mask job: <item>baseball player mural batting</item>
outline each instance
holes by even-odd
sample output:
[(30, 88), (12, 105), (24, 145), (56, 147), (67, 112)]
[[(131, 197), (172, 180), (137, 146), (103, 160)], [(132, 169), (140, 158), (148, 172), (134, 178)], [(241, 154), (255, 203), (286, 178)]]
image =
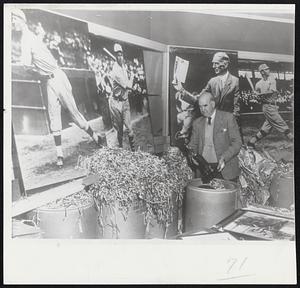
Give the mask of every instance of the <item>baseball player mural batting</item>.
[[(62, 168), (63, 164), (63, 156), (61, 136), (62, 127), (61, 114), (61, 107), (63, 106), (70, 114), (75, 124), (82, 129), (85, 130), (100, 147), (106, 143), (106, 138), (99, 135), (93, 131), (84, 117), (79, 111), (76, 105), (72, 92), (72, 88), (68, 78), (64, 72), (59, 68), (56, 61), (44, 43), (33, 34), (28, 28), (26, 21), (26, 17), (22, 10), (16, 8), (12, 13), (12, 28), (14, 32), (21, 33), (21, 47), (22, 51), (21, 56), (21, 64), (28, 68), (28, 71), (33, 71), (46, 81), (47, 94), (48, 100), (48, 110), (50, 122), (50, 128), (54, 138), (57, 154), (57, 165)], [(34, 65), (33, 70), (31, 65)]]
[(265, 64), (261, 64), (258, 69), (262, 75), (262, 79), (256, 83), (254, 92), (259, 96), (263, 105), (262, 109), (265, 117), (265, 120), (262, 126), (255, 136), (253, 136), (247, 144), (250, 147), (255, 148), (255, 143), (262, 138), (268, 134), (271, 130), (273, 128), (280, 132), (284, 133), (289, 140), (293, 141), (294, 137), (286, 123), (280, 115), (278, 111), (278, 107), (276, 104), (277, 97), (278, 95), (276, 85), (276, 81), (272, 75), (270, 75), (270, 68)]
[(128, 77), (127, 68), (124, 62), (123, 51), (122, 46), (116, 42), (114, 45), (114, 50), (116, 61), (113, 65), (111, 73), (112, 85), (112, 92), (111, 96), (109, 100), (109, 104), (113, 125), (117, 132), (117, 135), (119, 147), (123, 147), (123, 127), (124, 123), (129, 132), (128, 137), (131, 150), (134, 151), (134, 134), (131, 123), (130, 104), (129, 106), (128, 94), (132, 89), (134, 75), (131, 73), (130, 77)]

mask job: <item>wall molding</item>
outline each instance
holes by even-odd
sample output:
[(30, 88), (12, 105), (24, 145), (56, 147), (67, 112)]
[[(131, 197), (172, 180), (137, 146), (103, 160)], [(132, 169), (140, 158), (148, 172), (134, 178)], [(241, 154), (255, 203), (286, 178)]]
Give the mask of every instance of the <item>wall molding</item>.
[(265, 61), (286, 62), (293, 63), (294, 61), (294, 56), (292, 55), (282, 54), (272, 53), (256, 52), (246, 51), (242, 51), (231, 49), (214, 48), (206, 47), (185, 46), (179, 45), (168, 45), (170, 49), (171, 47), (177, 48), (198, 49), (206, 49), (218, 51), (237, 51), (238, 53), (238, 59), (257, 60)]
[(66, 17), (79, 21), (87, 23), (89, 32), (99, 36), (101, 36), (116, 40), (125, 42), (157, 51), (164, 52), (167, 50), (167, 45), (162, 43), (158, 42), (142, 37), (132, 34), (115, 29), (105, 26), (84, 20), (55, 11), (46, 9), (42, 9), (45, 11), (65, 17)]

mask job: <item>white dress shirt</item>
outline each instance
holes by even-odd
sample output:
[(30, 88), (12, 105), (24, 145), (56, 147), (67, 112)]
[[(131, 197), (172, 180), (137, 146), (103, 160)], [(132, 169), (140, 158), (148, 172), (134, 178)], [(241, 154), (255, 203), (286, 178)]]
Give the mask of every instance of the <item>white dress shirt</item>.
[(229, 74), (228, 69), (227, 72), (223, 75), (221, 75), (219, 76), (222, 84), (221, 85), (221, 89), (225, 88), (224, 87)]
[(213, 139), (214, 119), (215, 121), (216, 109), (211, 116), (211, 124), (208, 124), (208, 117), (207, 117), (205, 125), (205, 138), (203, 150), (202, 155), (204, 158), (208, 163), (216, 163), (218, 162), (214, 146)]

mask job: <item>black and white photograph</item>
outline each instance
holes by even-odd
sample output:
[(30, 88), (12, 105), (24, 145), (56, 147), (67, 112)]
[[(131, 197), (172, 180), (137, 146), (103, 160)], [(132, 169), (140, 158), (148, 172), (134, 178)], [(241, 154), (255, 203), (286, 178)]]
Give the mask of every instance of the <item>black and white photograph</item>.
[[(68, 96), (68, 100), (61, 100), (58, 95), (51, 96), (49, 82), (28, 69), (24, 68), (21, 51), (26, 42), (21, 42), (23, 30), (19, 30), (17, 23), (12, 22), (12, 74), (12, 104), (13, 114), (12, 119), (19, 158), (25, 189), (30, 190), (83, 176), (82, 171), (74, 169), (79, 156), (87, 156), (104, 144), (115, 147), (123, 147), (123, 135), (127, 134), (124, 146), (128, 146), (132, 150), (138, 149), (151, 151), (153, 144), (153, 140), (148, 108), (147, 93), (142, 50), (104, 38), (89, 33), (87, 23), (78, 21), (40, 10), (28, 10), (22, 11), (27, 26), (26, 31), (36, 39), (26, 43), (41, 40), (42, 45), (36, 53), (47, 53), (49, 60), (66, 74), (68, 85), (72, 93)], [(125, 72), (132, 75), (131, 88), (124, 103), (115, 102), (112, 95), (114, 82), (112, 74), (113, 65), (121, 68), (116, 59), (117, 53), (123, 53), (123, 49), (130, 59), (120, 58), (121, 65), (126, 65)], [(124, 124), (127, 130), (123, 129)]]
[[(5, 260), (7, 264), (4, 277), (7, 284), (259, 284), (296, 284), (294, 142), (295, 4), (160, 4), (78, 4), (4, 4), (4, 11), (4, 202), (4, 238), (7, 246)], [(52, 276), (48, 268), (30, 275), (36, 265), (25, 265), (27, 257), (41, 259), (41, 250), (45, 252), (46, 267), (54, 266)], [(83, 251), (77, 262), (72, 251)], [(266, 272), (258, 265), (271, 266)], [(203, 266), (203, 275), (196, 272)]]

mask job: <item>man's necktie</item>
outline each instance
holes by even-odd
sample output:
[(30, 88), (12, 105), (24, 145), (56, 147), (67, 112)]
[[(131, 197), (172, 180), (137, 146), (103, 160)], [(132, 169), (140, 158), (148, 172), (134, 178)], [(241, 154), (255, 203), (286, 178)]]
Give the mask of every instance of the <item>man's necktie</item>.
[(211, 125), (211, 117), (208, 117), (208, 124)]

